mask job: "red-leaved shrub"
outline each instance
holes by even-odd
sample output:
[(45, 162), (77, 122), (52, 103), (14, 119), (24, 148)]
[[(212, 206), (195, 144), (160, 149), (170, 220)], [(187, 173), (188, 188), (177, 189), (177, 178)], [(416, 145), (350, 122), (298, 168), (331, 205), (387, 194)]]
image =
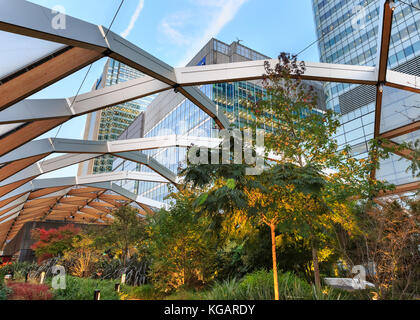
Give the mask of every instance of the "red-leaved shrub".
[(72, 249), (73, 238), (81, 232), (81, 229), (76, 227), (73, 225), (67, 225), (54, 229), (47, 230), (43, 229), (36, 229), (32, 230), (31, 234), (32, 238), (37, 242), (30, 247), (34, 251), (39, 263), (43, 261), (53, 257), (62, 256), (66, 250)]
[(35, 284), (27, 283), (13, 282), (9, 282), (6, 284), (8, 288), (12, 289), (12, 293), (8, 297), (9, 300), (50, 300), (54, 297), (50, 291), (48, 286), (44, 284)]

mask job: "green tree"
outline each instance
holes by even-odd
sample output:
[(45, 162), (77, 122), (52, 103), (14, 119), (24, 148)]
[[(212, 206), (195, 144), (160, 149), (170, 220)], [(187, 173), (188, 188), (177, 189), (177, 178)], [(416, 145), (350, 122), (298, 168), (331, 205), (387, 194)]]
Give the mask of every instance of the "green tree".
[(323, 208), (324, 204), (320, 199), (321, 190), (325, 184), (325, 181), (318, 171), (309, 166), (303, 167), (299, 167), (289, 163), (275, 165), (261, 174), (258, 178), (253, 180), (246, 192), (249, 200), (249, 210), (257, 216), (260, 223), (267, 225), (270, 229), (272, 248), (273, 272), (274, 280), (275, 300), (279, 298), (278, 289), (276, 250), (276, 228), (278, 224), (281, 230), (287, 233), (298, 233), (304, 238), (309, 239), (312, 248), (316, 285), (320, 286), (318, 259), (315, 242), (318, 224), (321, 222), (323, 214), (329, 212)]
[(127, 259), (129, 258), (132, 251), (141, 250), (143, 242), (145, 238), (145, 222), (144, 218), (140, 217), (137, 210), (130, 205), (120, 207), (112, 212), (111, 214), (114, 218), (112, 224), (104, 230), (103, 235), (99, 235), (95, 243), (100, 246), (113, 251), (118, 251), (124, 266), (126, 266)]
[[(359, 160), (353, 157), (349, 145), (340, 151), (333, 137), (340, 125), (337, 115), (331, 110), (324, 111), (318, 109), (317, 96), (313, 88), (301, 79), (306, 67), (303, 62), (298, 63), (296, 57), (282, 53), (279, 57), (279, 62), (273, 69), (267, 61), (264, 83), (265, 94), (252, 109), (256, 116), (253, 128), (266, 128), (265, 145), (266, 156), (270, 152), (278, 155), (277, 163), (269, 162), (265, 163), (265, 171), (259, 176), (246, 176), (245, 164), (190, 164), (183, 172), (187, 188), (201, 194), (195, 203), (202, 213), (207, 213), (219, 226), (221, 221), (240, 212), (250, 220), (270, 226), (271, 234), (273, 269), (277, 269), (276, 252), (276, 225), (284, 233), (302, 236), (311, 248), (316, 288), (320, 289), (319, 251), (321, 246), (333, 241), (338, 226), (349, 232), (358, 232), (349, 206), (351, 202), (359, 199), (370, 198), (387, 187), (385, 183), (375, 180), (372, 173), (378, 166), (378, 160), (382, 155), (378, 150), (377, 145), (372, 143), (368, 159)], [(278, 286), (275, 278), (275, 297), (278, 298)], [(209, 161), (212, 154), (208, 153)]]
[[(272, 68), (267, 61), (265, 65), (266, 73), (263, 84), (267, 94), (252, 108), (259, 119), (253, 126), (256, 127), (262, 124), (271, 129), (265, 138), (266, 151), (278, 154), (281, 158), (280, 163), (288, 165), (288, 171), (295, 171), (291, 176), (301, 176), (301, 180), (293, 178), (285, 188), (282, 179), (286, 176), (285, 171), (279, 175), (280, 180), (268, 182), (281, 187), (276, 192), (267, 187), (270, 192), (266, 193), (266, 197), (271, 197), (274, 206), (272, 210), (276, 222), (278, 218), (275, 213), (277, 203), (289, 203), (291, 214), (283, 215), (290, 218), (282, 221), (283, 226), (293, 232), (298, 231), (308, 239), (312, 248), (315, 283), (318, 289), (320, 288), (320, 279), (318, 259), (320, 240), (335, 223), (343, 223), (347, 228), (351, 224), (346, 222), (350, 217), (346, 205), (351, 198), (369, 197), (387, 187), (384, 183), (374, 180), (372, 173), (378, 166), (378, 155), (372, 147), (368, 159), (358, 160), (351, 156), (351, 150), (348, 146), (339, 151), (334, 135), (340, 125), (337, 115), (331, 110), (323, 111), (318, 109), (316, 91), (301, 79), (306, 70), (305, 63), (297, 61), (297, 57), (282, 53), (279, 57), (279, 62)], [(314, 188), (310, 187), (314, 180), (323, 181)], [(276, 170), (284, 171), (285, 167), (277, 166)], [(286, 190), (294, 189), (291, 193)]]
[(148, 245), (151, 260), (150, 273), (154, 286), (159, 290), (165, 292), (169, 292), (182, 286), (189, 288), (197, 286), (204, 283), (213, 278), (214, 274), (214, 248), (211, 235), (207, 232), (209, 221), (204, 218), (198, 218), (192, 204), (193, 197), (179, 193), (173, 195), (175, 202), (168, 210), (162, 209), (154, 215), (148, 218), (148, 232), (149, 236)]

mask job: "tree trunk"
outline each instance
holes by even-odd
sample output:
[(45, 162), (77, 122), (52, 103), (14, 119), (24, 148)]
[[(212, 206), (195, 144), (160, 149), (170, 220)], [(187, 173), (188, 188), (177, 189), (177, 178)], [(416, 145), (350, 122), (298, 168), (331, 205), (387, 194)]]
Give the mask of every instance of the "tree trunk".
[(128, 252), (128, 247), (126, 246), (123, 250), (123, 264), (124, 268), (126, 267)]
[(318, 253), (316, 246), (313, 243), (312, 246), (312, 256), (313, 260), (314, 272), (315, 283), (317, 290), (320, 290), (321, 288), (320, 274), (319, 270)]
[(275, 233), (275, 226), (274, 224), (270, 224), (271, 233), (272, 247), (272, 251), (273, 269), (274, 289), (275, 296), (275, 300), (279, 300), (279, 296), (278, 277), (277, 267), (276, 256), (276, 252)]

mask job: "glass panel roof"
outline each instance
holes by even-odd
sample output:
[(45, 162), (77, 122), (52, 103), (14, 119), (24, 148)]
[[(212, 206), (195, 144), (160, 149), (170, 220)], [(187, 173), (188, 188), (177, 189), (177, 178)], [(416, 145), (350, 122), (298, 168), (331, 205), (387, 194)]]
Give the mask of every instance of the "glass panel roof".
[(15, 34), (0, 31), (0, 43), (2, 43), (2, 47), (0, 51), (0, 61), (3, 61), (0, 65), (0, 79), (1, 79), (57, 51), (65, 47), (65, 45)]
[(405, 184), (417, 181), (419, 178), (413, 177), (411, 170), (406, 171), (409, 165), (410, 165), (410, 161), (399, 156), (394, 154), (392, 154), (389, 158), (381, 161), (381, 165), (379, 169), (376, 174), (377, 179), (382, 180), (386, 180), (390, 183), (397, 185)]
[(391, 139), (393, 141), (399, 144), (406, 142), (413, 142), (413, 144), (416, 140), (420, 139), (420, 130), (417, 130), (417, 131), (402, 135)]
[(338, 97), (329, 98), (329, 107), (334, 106), (334, 110), (341, 111), (340, 121), (341, 125), (338, 129), (335, 136), (340, 149), (346, 145), (350, 145), (354, 156), (359, 157), (366, 156), (368, 141), (373, 138), (375, 114), (375, 101), (376, 97), (375, 86), (361, 86), (359, 85), (348, 91), (338, 95)]
[(420, 116), (420, 95), (412, 92), (385, 86), (383, 93), (381, 124), (380, 132), (383, 133), (392, 130), (419, 120)]

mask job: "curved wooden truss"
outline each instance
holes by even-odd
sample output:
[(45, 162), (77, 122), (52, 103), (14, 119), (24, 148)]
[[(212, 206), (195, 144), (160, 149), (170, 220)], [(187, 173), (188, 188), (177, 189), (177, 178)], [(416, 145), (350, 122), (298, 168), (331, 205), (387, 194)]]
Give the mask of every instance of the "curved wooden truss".
[(71, 178), (64, 178), (35, 180), (17, 188), (6, 197), (0, 198), (0, 248), (4, 245), (6, 241), (12, 239), (24, 224), (29, 221), (44, 220), (65, 220), (79, 222), (106, 224), (112, 222), (111, 211), (123, 205), (131, 204), (135, 206), (143, 216), (152, 213), (150, 207), (163, 208), (164, 204), (136, 195), (113, 183), (111, 181), (128, 180), (138, 180), (141, 173), (137, 172), (117, 172), (117, 173)]

